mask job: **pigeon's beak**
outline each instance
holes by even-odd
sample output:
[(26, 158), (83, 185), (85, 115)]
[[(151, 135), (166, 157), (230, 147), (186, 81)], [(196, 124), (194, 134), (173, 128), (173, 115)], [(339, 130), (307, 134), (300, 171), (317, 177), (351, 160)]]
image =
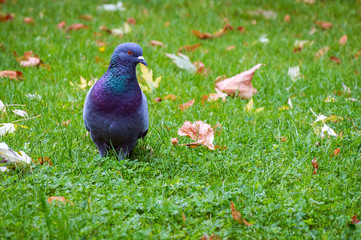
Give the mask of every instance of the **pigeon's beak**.
[(143, 65), (147, 66), (147, 64), (143, 56), (140, 56), (138, 57), (139, 63), (145, 64)]

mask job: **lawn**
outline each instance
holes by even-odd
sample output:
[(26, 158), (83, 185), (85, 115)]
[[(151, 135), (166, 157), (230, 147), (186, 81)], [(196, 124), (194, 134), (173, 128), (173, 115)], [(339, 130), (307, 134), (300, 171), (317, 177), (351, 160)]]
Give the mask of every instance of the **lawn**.
[[(0, 70), (22, 71), (23, 80), (0, 78), (0, 99), (6, 106), (7, 114), (1, 114), (0, 123), (17, 123), (17, 131), (0, 136), (0, 142), (6, 142), (14, 151), (23, 150), (36, 162), (41, 158), (49, 158), (51, 163), (15, 166), (8, 163), (0, 163), (0, 167), (7, 167), (8, 171), (0, 172), (0, 239), (199, 239), (203, 236), (225, 239), (356, 239), (361, 237), (361, 224), (351, 224), (353, 216), (361, 217), (361, 122), (360, 53), (361, 1), (355, 1), (296, 1), (181, 1), (123, 1), (124, 10), (110, 11), (102, 9), (103, 4), (116, 2), (60, 0), (46, 1), (24, 0), (8, 0), (0, 5), (0, 16), (14, 13), (13, 20), (0, 21)], [(124, 42), (137, 42), (143, 49), (143, 55), (155, 77), (162, 76), (159, 87), (147, 93), (150, 121), (149, 131), (145, 141), (140, 141), (129, 159), (119, 161), (114, 155), (104, 158), (100, 157), (83, 124), (82, 111), (84, 100), (89, 86), (80, 86), (80, 76), (87, 80), (100, 77), (106, 70), (114, 48)], [(255, 72), (252, 83), (259, 92), (253, 98), (254, 109), (247, 111), (249, 100), (230, 96), (225, 100), (205, 101), (203, 96), (214, 92), (215, 79), (222, 75), (230, 77), (249, 69), (259, 63), (265, 64)], [(177, 131), (185, 121), (194, 122), (198, 120), (223, 127), (215, 129), (214, 144), (222, 147), (210, 150), (203, 146), (192, 148), (180, 145), (192, 142), (190, 138), (178, 136)], [(183, 52), (193, 62), (202, 61), (209, 71), (206, 75), (189, 72), (176, 66), (165, 53), (175, 54), (183, 45), (203, 44), (194, 51)], [(234, 28), (225, 34), (211, 39), (200, 39), (191, 33), (193, 29), (214, 34), (225, 25), (225, 17)], [(43, 63), (36, 67), (24, 67), (16, 60), (28, 51), (39, 56)], [(321, 136), (322, 121), (315, 122), (317, 114), (328, 116), (324, 121), (338, 136)], [(246, 222), (253, 224), (249, 226), (237, 222), (231, 215), (231, 200)], [(132, 30), (120, 36), (108, 33), (107, 29), (123, 28), (126, 21)], [(293, 80), (288, 74), (289, 68), (299, 66), (300, 76)], [(88, 28), (76, 30), (66, 30), (74, 23), (84, 23)], [(178, 106), (195, 98), (194, 105), (182, 111)], [(16, 108), (28, 112), (28, 120), (13, 113)], [(330, 47), (323, 56), (315, 57), (316, 53), (325, 46)], [(161, 41), (165, 46), (151, 46), (150, 40)], [(48, 202), (49, 197), (63, 197), (67, 200)], [(295, 46), (296, 40), (309, 40), (301, 46)], [(172, 146), (171, 137), (180, 139), (177, 146)], [(163, 98), (170, 94), (177, 96), (174, 101)], [(24, 23), (24, 17), (32, 17), (33, 23)], [(347, 34), (347, 43), (340, 43), (340, 38)], [(332, 23), (332, 28), (322, 25), (322, 21)], [(56, 26), (62, 21), (66, 22), (64, 29)], [(267, 38), (269, 42), (262, 42), (259, 38)], [(236, 27), (244, 27), (242, 33)], [(287, 103), (290, 98), (293, 108)], [(164, 101), (154, 101), (158, 97)]]

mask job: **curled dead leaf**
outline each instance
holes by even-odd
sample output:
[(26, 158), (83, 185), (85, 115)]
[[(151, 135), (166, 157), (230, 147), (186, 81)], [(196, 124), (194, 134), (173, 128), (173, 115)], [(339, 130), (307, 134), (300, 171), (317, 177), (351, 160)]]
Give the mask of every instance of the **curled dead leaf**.
[(221, 91), (225, 92), (229, 95), (235, 95), (241, 98), (242, 99), (248, 99), (252, 97), (253, 95), (257, 93), (257, 89), (254, 88), (251, 82), (256, 70), (260, 68), (263, 64), (257, 64), (252, 68), (246, 71), (236, 75), (232, 77), (216, 83), (215, 87)]
[(231, 200), (231, 212), (232, 216), (238, 223), (248, 225), (246, 226), (250, 226), (253, 224), (248, 223), (246, 220), (242, 219), (242, 218), (241, 214), (237, 211), (235, 206), (233, 202)]
[(150, 42), (151, 46), (159, 46), (164, 47), (164, 44), (162, 42), (154, 40), (151, 40)]
[(194, 51), (201, 46), (203, 45), (199, 43), (200, 44), (188, 45), (183, 46), (177, 51), (180, 52), (192, 52)]
[(206, 39), (210, 39), (214, 37), (209, 33), (203, 33), (198, 30), (192, 30), (192, 34), (199, 38), (200, 39), (204, 39), (202, 40)]
[(74, 24), (73, 24), (69, 26), (68, 26), (66, 30), (68, 31), (75, 30), (86, 29), (90, 28), (86, 25), (81, 23), (76, 23)]
[(314, 23), (316, 24), (314, 25), (316, 25), (320, 27), (325, 30), (325, 29), (329, 29), (333, 27), (332, 23), (328, 22), (318, 21)]
[(33, 24), (34, 22), (33, 18), (29, 17), (24, 17), (24, 22), (27, 24)]
[(57, 28), (62, 29), (65, 27), (66, 23), (67, 22), (63, 21), (57, 24)]
[(335, 57), (336, 56), (331, 56), (330, 59), (330, 61), (332, 61), (338, 64), (340, 64), (341, 63), (339, 58)]
[(345, 35), (341, 37), (339, 41), (340, 45), (345, 45), (347, 42), (347, 38), (348, 40), (347, 35)]
[(184, 111), (186, 109), (190, 107), (194, 104), (195, 100), (194, 98), (193, 100), (191, 100), (183, 104), (178, 106), (180, 109), (180, 110)]
[(196, 68), (196, 73), (200, 74), (201, 75), (208, 75), (210, 71), (209, 66), (207, 69), (205, 66), (203, 62), (199, 61), (195, 62), (193, 64)]
[(179, 141), (179, 139), (177, 138), (171, 138), (171, 141), (172, 145), (177, 145)]
[(23, 79), (23, 75), (22, 72), (18, 71), (7, 70), (3, 71), (0, 71), (0, 78), (8, 78), (12, 80), (19, 80)]
[(136, 23), (136, 20), (134, 18), (130, 17), (127, 19), (127, 23), (133, 25), (137, 24)]
[(181, 136), (187, 136), (189, 137), (196, 142), (191, 143), (189, 144), (185, 144), (186, 146), (195, 147), (201, 145), (205, 145), (208, 149), (213, 150), (215, 149), (213, 145), (214, 135), (213, 129), (211, 125), (207, 124), (202, 121), (197, 121), (192, 124), (191, 122), (187, 121), (185, 121), (182, 127), (178, 130), (178, 134)]

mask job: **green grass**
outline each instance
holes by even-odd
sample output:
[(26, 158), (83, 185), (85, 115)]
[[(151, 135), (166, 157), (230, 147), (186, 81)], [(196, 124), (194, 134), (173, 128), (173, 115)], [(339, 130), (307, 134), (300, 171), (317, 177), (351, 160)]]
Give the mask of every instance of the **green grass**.
[[(25, 77), (24, 81), (14, 81), (4, 78), (0, 78), (0, 100), (7, 104), (22, 104), (31, 117), (41, 114), (39, 118), (22, 122), (28, 129), (18, 128), (15, 133), (0, 138), (15, 150), (21, 149), (34, 159), (49, 156), (54, 166), (44, 165), (13, 169), (0, 175), (0, 239), (11, 239), (87, 239), (131, 238), (136, 239), (197, 239), (206, 234), (216, 234), (224, 239), (288, 239), (292, 238), (321, 239), (356, 239), (361, 237), (361, 225), (354, 228), (347, 226), (354, 214), (361, 218), (361, 155), (358, 148), (361, 143), (361, 103), (345, 100), (349, 97), (361, 99), (360, 76), (360, 60), (353, 57), (360, 49), (360, 1), (318, 1), (313, 5), (289, 1), (184, 1), (124, 1), (126, 12), (106, 12), (97, 10), (98, 1), (18, 1), (8, 0), (6, 4), (0, 4), (0, 13), (15, 13), (14, 21), (0, 22), (0, 70), (21, 70)], [(143, 54), (155, 76), (162, 76), (161, 86), (147, 96), (150, 114), (150, 129), (145, 142), (140, 141), (131, 158), (120, 162), (115, 156), (99, 159), (96, 147), (87, 135), (82, 120), (82, 107), (87, 91), (70, 86), (69, 82), (79, 82), (80, 75), (87, 79), (98, 78), (105, 72), (113, 50), (119, 44), (128, 41), (136, 42), (143, 47)], [(243, 111), (247, 101), (229, 97), (226, 101), (207, 102), (202, 106), (201, 96), (214, 92), (214, 80), (221, 75), (232, 76), (253, 66), (258, 63), (265, 63), (254, 75), (253, 84), (260, 91), (254, 98), (255, 108), (265, 107), (264, 111), (257, 113)], [(227, 146), (226, 150), (208, 150), (204, 147), (192, 148), (171, 145), (170, 138), (178, 136), (177, 131), (185, 121), (203, 120), (213, 126), (220, 122), (223, 128), (215, 136), (215, 145)], [(204, 44), (193, 53), (186, 53), (193, 62), (200, 60), (212, 70), (208, 76), (194, 75), (178, 68), (164, 54), (175, 53), (182, 45)], [(337, 133), (344, 132), (342, 137), (322, 139), (314, 133), (311, 123), (315, 120), (310, 108), (318, 114), (343, 116), (343, 120), (338, 123), (328, 123)], [(213, 40), (199, 40), (190, 32), (194, 29), (212, 33), (223, 27), (225, 16), (234, 27), (243, 26), (247, 29), (242, 35), (236, 30)], [(13, 50), (20, 55), (32, 49), (51, 68), (22, 68), (13, 55)], [(102, 37), (93, 36), (102, 24), (110, 28), (120, 28), (129, 16), (137, 20), (130, 33), (120, 38), (101, 32)], [(56, 24), (64, 20), (69, 24), (83, 22), (91, 28), (70, 32), (57, 29)], [(248, 227), (237, 223), (231, 216), (230, 201), (234, 202), (244, 218), (254, 224)], [(261, 9), (276, 11), (277, 19), (267, 19), (262, 16), (252, 16), (246, 11)], [(319, 20), (333, 22), (333, 28), (308, 34), (314, 23)], [(288, 68), (298, 65), (304, 77), (293, 83), (287, 74)], [(313, 45), (293, 54), (293, 45), (296, 39), (314, 41)], [(50, 204), (45, 201), (51, 196), (63, 196), (74, 204)], [(351, 96), (334, 96), (333, 91), (342, 89), (342, 82), (351, 88)], [(8, 107), (9, 114), (2, 117), (1, 124), (21, 119), (10, 111), (15, 107)], [(156, 103), (154, 99), (170, 94), (180, 96), (179, 100)], [(315, 60), (314, 55), (322, 46), (330, 46), (329, 52), (319, 60)], [(183, 112), (178, 109), (178, 105), (196, 98), (195, 104)], [(294, 109), (279, 112), (278, 107), (286, 105), (291, 96)], [(100, 52), (94, 39), (106, 41), (106, 52)], [(166, 48), (150, 47), (149, 40), (160, 40)], [(39, 93), (43, 100), (30, 100), (26, 93)], [(269, 44), (258, 43), (258, 38), (265, 33), (270, 40)], [(311, 162), (316, 157), (320, 168), (315, 176)], [(93, 21), (87, 22), (78, 18), (83, 14), (93, 15)], [(22, 17), (33, 17), (35, 24), (26, 26)], [(340, 46), (338, 41), (345, 33), (348, 37), (347, 45)], [(342, 151), (336, 158), (329, 157), (337, 147)], [(329, 60), (332, 55), (342, 60), (339, 65)], [(328, 96), (333, 96), (337, 101), (329, 103), (323, 101)], [(285, 23), (283, 17), (290, 13), (291, 23)], [(236, 45), (235, 51), (225, 51), (228, 45)], [(180, 143), (191, 142), (186, 137), (180, 137)], [(281, 136), (287, 137), (286, 143), (276, 140)], [(143, 148), (148, 146), (153, 149), (152, 154)], [(96, 56), (104, 60), (97, 64)], [(61, 124), (71, 119), (67, 127)], [(182, 221), (182, 212), (186, 217), (186, 222)]]

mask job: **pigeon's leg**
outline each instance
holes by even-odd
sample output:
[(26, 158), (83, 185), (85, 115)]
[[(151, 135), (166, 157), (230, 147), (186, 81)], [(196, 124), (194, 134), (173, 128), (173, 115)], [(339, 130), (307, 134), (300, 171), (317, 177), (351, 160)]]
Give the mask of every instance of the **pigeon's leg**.
[(107, 149), (108, 149), (106, 145), (107, 144), (96, 142), (95, 143), (98, 148), (99, 154), (101, 157), (105, 157), (107, 153)]

